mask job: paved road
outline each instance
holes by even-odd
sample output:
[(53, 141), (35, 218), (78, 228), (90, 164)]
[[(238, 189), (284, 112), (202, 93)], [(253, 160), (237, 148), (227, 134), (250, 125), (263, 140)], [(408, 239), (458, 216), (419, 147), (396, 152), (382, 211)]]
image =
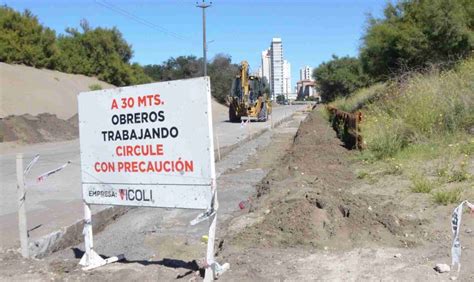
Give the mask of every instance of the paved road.
[[(26, 181), (29, 185), (27, 191), (27, 208), (28, 228), (40, 227), (30, 232), (30, 238), (34, 239), (80, 220), (83, 215), (80, 173), (79, 140), (33, 145), (14, 148), (1, 147), (4, 151), (0, 156), (0, 174), (2, 194), (0, 198), (0, 249), (19, 245), (17, 233), (17, 201), (15, 163), (16, 153), (21, 152), (25, 155), (25, 164), (36, 154), (41, 154), (40, 159), (30, 173)], [(273, 121), (264, 123), (252, 123), (247, 126), (227, 122), (224, 115), (214, 123), (215, 141), (222, 148), (229, 147), (242, 141), (250, 135), (254, 135), (260, 131), (270, 127), (272, 122), (277, 123), (290, 116), (296, 111), (306, 108), (300, 105), (298, 106), (281, 106), (273, 109)], [(33, 178), (41, 173), (55, 168), (70, 160), (72, 164), (59, 173), (52, 176), (42, 183), (36, 183)], [(96, 206), (93, 211), (105, 208), (104, 206)]]

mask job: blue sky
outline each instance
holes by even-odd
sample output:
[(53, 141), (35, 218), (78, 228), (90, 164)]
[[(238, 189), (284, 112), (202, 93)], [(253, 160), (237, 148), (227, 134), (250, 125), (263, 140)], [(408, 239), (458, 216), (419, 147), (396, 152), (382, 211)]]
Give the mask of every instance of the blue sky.
[[(207, 9), (207, 40), (212, 41), (208, 46), (208, 59), (219, 53), (225, 53), (231, 55), (234, 62), (249, 61), (251, 68), (256, 70), (260, 64), (260, 52), (269, 47), (272, 37), (281, 37), (283, 41), (284, 58), (291, 63), (293, 85), (299, 78), (299, 69), (306, 65), (313, 67), (330, 59), (332, 54), (340, 56), (357, 54), (368, 13), (380, 16), (387, 0), (327, 0), (323, 1), (299, 0), (260, 0), (214, 0), (212, 6)], [(21, 11), (27, 8), (37, 15), (41, 23), (53, 29), (58, 33), (64, 33), (65, 27), (78, 27), (81, 19), (87, 19), (92, 27), (118, 27), (127, 41), (133, 46), (134, 54), (132, 61), (142, 64), (158, 64), (171, 57), (182, 55), (191, 55), (202, 56), (202, 22), (201, 10), (195, 7), (196, 1), (180, 0), (4, 0), (0, 2)]]

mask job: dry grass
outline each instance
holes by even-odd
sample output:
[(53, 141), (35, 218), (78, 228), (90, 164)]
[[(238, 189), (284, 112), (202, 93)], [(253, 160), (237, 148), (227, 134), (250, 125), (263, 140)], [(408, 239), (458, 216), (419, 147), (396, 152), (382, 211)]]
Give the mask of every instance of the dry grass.
[[(392, 175), (404, 179), (410, 179), (411, 183), (408, 188), (411, 192), (429, 194), (436, 203), (445, 205), (461, 201), (461, 194), (468, 197), (474, 195), (474, 190), (468, 189), (474, 182), (474, 137), (472, 133), (474, 129), (474, 57), (461, 63), (453, 70), (442, 72), (434, 70), (427, 73), (412, 73), (394, 82), (376, 85), (359, 91), (347, 98), (336, 100), (332, 105), (342, 110), (349, 111), (362, 110), (364, 119), (360, 126), (366, 149), (358, 155), (366, 169), (357, 172), (357, 178), (369, 181), (371, 174), (366, 171), (382, 169), (381, 175)], [(453, 188), (453, 185), (462, 185), (465, 189)], [(422, 170), (423, 174), (411, 174)]]
[[(456, 70), (440, 73), (434, 72), (427, 74), (416, 74), (398, 86), (398, 88), (385, 91), (386, 94), (367, 106), (364, 111), (366, 119), (362, 124), (362, 133), (368, 150), (375, 159), (383, 159), (393, 156), (407, 147), (419, 144), (447, 143), (443, 140), (455, 135), (461, 137), (474, 126), (474, 59), (462, 63)], [(463, 142), (467, 140), (457, 140)]]
[(432, 182), (424, 176), (419, 174), (417, 174), (412, 177), (411, 181), (412, 181), (411, 191), (415, 193), (429, 193), (433, 190), (434, 186)]
[(461, 198), (462, 189), (458, 188), (457, 189), (449, 190), (443, 190), (437, 191), (433, 194), (433, 198), (435, 202), (439, 204), (446, 205), (460, 202)]

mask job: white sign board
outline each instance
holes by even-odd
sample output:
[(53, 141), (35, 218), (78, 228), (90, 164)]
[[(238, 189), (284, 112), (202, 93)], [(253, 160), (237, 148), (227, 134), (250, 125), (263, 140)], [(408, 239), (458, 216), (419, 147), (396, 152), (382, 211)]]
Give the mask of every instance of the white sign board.
[(163, 207), (206, 209), (211, 206), (212, 193), (211, 189), (212, 179), (215, 175), (210, 87), (209, 77), (165, 82), (80, 93), (78, 98), (83, 198), (87, 204)]

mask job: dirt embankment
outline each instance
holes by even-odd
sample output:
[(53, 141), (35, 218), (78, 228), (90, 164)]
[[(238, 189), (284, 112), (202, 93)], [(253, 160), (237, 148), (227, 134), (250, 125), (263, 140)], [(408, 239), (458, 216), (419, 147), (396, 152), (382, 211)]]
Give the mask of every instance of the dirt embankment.
[(328, 125), (314, 110), (301, 125), (295, 138), (292, 147), (282, 161), (277, 164), (257, 189), (258, 200), (252, 212), (257, 215), (257, 220), (236, 234), (231, 235), (234, 244), (246, 247), (256, 246), (279, 247), (289, 247), (299, 245), (307, 245), (335, 249), (343, 249), (366, 245), (368, 242), (393, 246), (412, 246), (418, 244), (423, 232), (423, 220), (406, 216), (401, 213), (402, 207), (398, 206), (396, 198), (366, 193), (354, 193), (353, 188), (356, 179), (350, 168), (349, 158), (351, 153), (344, 148)]
[(74, 139), (78, 137), (78, 127), (77, 120), (64, 120), (60, 119), (55, 115), (45, 113), (35, 116), (27, 114), (17, 116), (10, 116), (0, 120), (0, 142), (9, 142), (14, 141), (24, 143), (32, 143), (49, 142), (69, 140)]
[[(116, 87), (95, 78), (82, 75), (69, 74), (51, 70), (39, 69), (22, 65), (13, 65), (0, 63), (0, 142), (37, 143), (70, 140), (78, 137), (77, 94), (85, 91), (89, 91), (92, 86), (104, 89)], [(213, 122), (223, 121), (227, 118), (228, 108), (212, 99)]]
[(12, 115), (16, 116), (26, 114), (34, 116), (44, 113), (54, 114), (61, 119), (68, 119), (77, 113), (77, 94), (85, 91), (89, 91), (92, 86), (104, 89), (110, 88), (114, 88), (115, 86), (101, 81), (96, 78), (44, 69), (39, 69), (32, 67), (21, 65), (13, 65), (4, 63), (0, 63), (0, 95), (1, 99), (0, 114), (0, 118), (4, 118)]
[(78, 137), (77, 118), (73, 118), (77, 113), (77, 94), (84, 91), (89, 91), (92, 86), (105, 89), (114, 87), (113, 85), (103, 82), (95, 78), (82, 75), (70, 74), (44, 69), (39, 69), (22, 65), (12, 65), (0, 62), (0, 142), (9, 142), (32, 143), (71, 140)]

